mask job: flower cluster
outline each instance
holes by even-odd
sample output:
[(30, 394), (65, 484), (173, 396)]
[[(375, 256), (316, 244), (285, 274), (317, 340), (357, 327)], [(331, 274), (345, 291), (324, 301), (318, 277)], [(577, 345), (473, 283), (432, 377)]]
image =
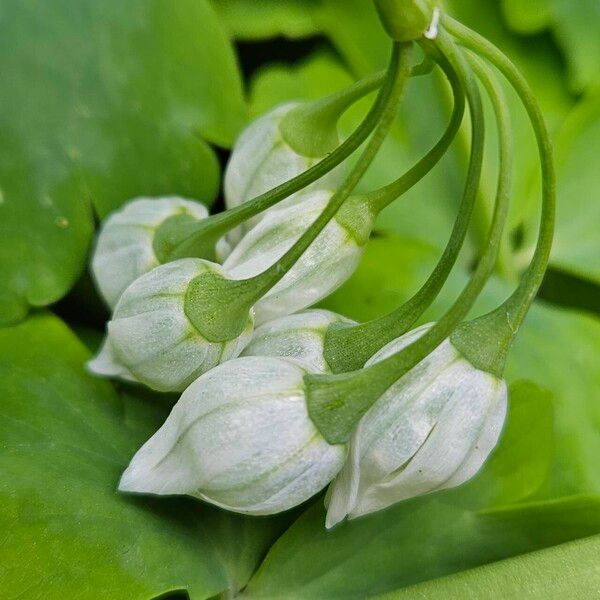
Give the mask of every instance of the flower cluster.
[[(510, 177), (509, 123), (501, 90), (484, 64), (460, 50), (447, 31), (497, 64), (510, 79), (532, 117), (547, 175), (553, 176), (544, 158), (545, 132), (521, 78), (483, 41), (444, 17), (426, 0), (376, 3), (385, 26), (395, 41), (386, 78), (374, 77), (314, 104), (285, 103), (250, 124), (237, 140), (224, 176), (225, 213), (211, 216), (201, 204), (179, 198), (135, 199), (107, 219), (100, 232), (92, 262), (93, 277), (112, 314), (102, 348), (88, 366), (94, 373), (144, 385), (158, 391), (183, 392), (162, 427), (139, 450), (122, 476), (119, 490), (138, 493), (189, 495), (232, 511), (255, 515), (273, 514), (296, 506), (326, 488), (327, 526), (389, 507), (402, 500), (459, 485), (476, 475), (498, 442), (507, 412), (507, 388), (502, 376), (507, 351), (541, 281), (549, 248), (552, 195), (544, 185), (544, 220), (537, 251), (517, 290), (499, 309), (472, 321), (463, 321), (494, 268), (506, 218)], [(349, 278), (359, 262), (379, 211), (426, 175), (440, 159), (458, 132), (466, 103), (471, 115), (472, 147), (464, 194), (447, 248), (422, 288), (407, 303), (371, 322), (360, 323), (326, 310), (311, 308)], [(352, 192), (374, 157), (394, 120), (405, 83), (419, 68), (411, 64), (413, 42), (427, 39), (422, 48), (445, 73), (454, 93), (454, 109), (449, 126), (437, 145), (403, 176), (382, 189), (359, 195)], [(482, 170), (483, 114), (477, 76), (493, 102), (498, 129), (500, 164), (496, 202), (487, 242), (473, 275), (456, 302), (437, 322), (413, 328), (446, 281), (465, 240)], [(337, 118), (354, 100), (379, 86), (378, 97), (356, 133), (338, 146)], [(344, 159), (370, 135), (369, 142), (346, 176)], [(399, 18), (403, 6), (410, 19)]]

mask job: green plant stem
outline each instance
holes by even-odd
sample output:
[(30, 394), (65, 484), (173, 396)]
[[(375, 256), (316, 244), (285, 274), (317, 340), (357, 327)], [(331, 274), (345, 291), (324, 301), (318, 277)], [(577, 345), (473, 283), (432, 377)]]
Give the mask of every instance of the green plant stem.
[(384, 104), (380, 122), (354, 167), (342, 185), (330, 199), (325, 208), (294, 245), (277, 261), (263, 272), (251, 278), (238, 280), (229, 279), (212, 272), (204, 273), (191, 281), (186, 295), (185, 310), (187, 317), (198, 331), (211, 342), (227, 341), (238, 337), (246, 326), (252, 306), (266, 293), (281, 280), (325, 227), (351, 193), (372, 161), (384, 140), (394, 120), (403, 91), (411, 69), (412, 44), (400, 44), (394, 43), (385, 84), (381, 92)]
[(503, 372), (508, 352), (541, 285), (550, 255), (555, 222), (556, 185), (551, 142), (540, 110), (534, 96), (525, 79), (507, 57), (488, 41), (449, 17), (443, 17), (449, 30), (458, 38), (459, 42), (494, 65), (506, 78), (516, 91), (528, 114), (534, 131), (540, 157), (542, 181), (542, 201), (541, 220), (536, 247), (531, 261), (514, 293), (495, 310), (472, 321), (463, 324), (452, 334), (451, 341), (475, 367), (497, 373)]
[[(508, 212), (511, 177), (510, 163), (505, 160), (513, 153), (504, 102), (499, 98), (495, 103), (500, 110), (497, 115), (500, 132), (499, 139), (504, 149), (507, 142), (509, 149), (503, 150), (495, 211), (490, 229), (488, 244), (470, 281), (453, 305), (427, 333), (407, 347), (382, 361), (361, 370), (335, 375), (310, 375), (305, 377), (309, 415), (329, 443), (342, 443), (346, 442), (359, 419), (391, 385), (415, 366), (444, 341), (467, 314), (493, 271)], [(465, 79), (467, 98), (472, 103), (476, 119), (473, 126), (483, 122), (483, 112), (477, 84), (464, 56), (445, 31), (441, 29), (435, 44)], [(492, 86), (493, 91), (499, 94), (500, 90)]]
[(530, 119), (535, 135), (541, 162), (542, 190), (542, 207), (539, 233), (533, 257), (517, 289), (502, 307), (510, 320), (513, 336), (517, 333), (533, 301), (542, 282), (549, 260), (555, 226), (556, 183), (552, 147), (543, 116), (533, 93), (526, 80), (515, 66), (497, 47), (475, 32), (445, 14), (442, 21), (448, 30), (459, 42), (494, 65), (506, 78), (515, 90), (523, 104)]
[[(170, 256), (170, 260), (188, 257), (196, 257), (215, 260), (215, 246), (218, 240), (229, 231), (249, 219), (259, 214), (319, 179), (341, 163), (360, 147), (373, 131), (380, 120), (386, 105), (389, 88), (384, 85), (380, 90), (377, 97), (366, 116), (352, 134), (333, 151), (316, 164), (302, 173), (272, 189), (238, 206), (207, 218), (198, 223), (194, 232), (186, 232), (185, 236), (176, 246)], [(410, 76), (419, 76), (427, 71), (429, 63), (424, 62), (412, 68)]]
[[(324, 356), (333, 372), (338, 373), (359, 369), (379, 348), (406, 332), (438, 295), (456, 261), (465, 239), (476, 198), (483, 160), (484, 128), (473, 99), (471, 103), (472, 120), (476, 124), (472, 129), (471, 156), (463, 196), (450, 238), (439, 262), (421, 289), (409, 300), (399, 308), (384, 316), (366, 323), (354, 325), (337, 324), (329, 327), (325, 335)], [(459, 77), (448, 61), (441, 57), (440, 63), (450, 81), (454, 98), (454, 109), (448, 128), (436, 146), (407, 173), (389, 185), (367, 195), (378, 211), (415, 184), (439, 161), (456, 135), (462, 121), (464, 110), (464, 97), (463, 88), (467, 83), (465, 77)], [(427, 47), (430, 54), (434, 54), (435, 48), (428, 43)]]

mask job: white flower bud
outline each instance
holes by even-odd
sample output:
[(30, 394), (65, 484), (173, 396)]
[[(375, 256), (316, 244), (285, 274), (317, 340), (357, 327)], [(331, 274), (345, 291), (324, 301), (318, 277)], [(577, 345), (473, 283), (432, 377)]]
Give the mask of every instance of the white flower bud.
[[(282, 119), (294, 108), (300, 104), (295, 102), (278, 106), (249, 124), (237, 140), (225, 171), (224, 182), (225, 207), (232, 208), (256, 197), (300, 174), (321, 161), (323, 157), (306, 157), (295, 152), (283, 139), (279, 127)], [(305, 190), (313, 188), (316, 184), (320, 187), (336, 187), (341, 180), (343, 170), (339, 167), (329, 172)], [(229, 234), (228, 238), (232, 244), (238, 243), (243, 234), (256, 225), (269, 210), (244, 223)], [(298, 201), (298, 194), (294, 194), (279, 203), (277, 207), (288, 206)]]
[[(255, 304), (257, 324), (299, 311), (314, 304), (331, 293), (349, 278), (357, 266), (365, 246), (334, 217), (284, 277)], [(259, 274), (278, 261), (294, 244), (323, 211), (334, 192), (320, 190), (303, 193), (297, 205), (270, 211), (258, 225), (247, 233), (225, 261), (224, 265), (231, 277), (237, 279), (245, 279)]]
[[(137, 278), (160, 264), (155, 252), (153, 244), (155, 232), (164, 221), (173, 216), (185, 215), (200, 221), (209, 215), (205, 206), (197, 202), (177, 197), (165, 197), (163, 198), (140, 198), (130, 201), (117, 211), (112, 213), (104, 222), (100, 230), (92, 258), (92, 273), (99, 291), (109, 307), (113, 309), (123, 291)], [(225, 255), (226, 249), (220, 241), (220, 252)]]
[(187, 494), (235, 512), (257, 515), (274, 514), (298, 505), (320, 491), (340, 470), (346, 455), (345, 445), (331, 446), (323, 439), (308, 416), (303, 379), (306, 371), (297, 364), (280, 358), (246, 357), (223, 364), (202, 376), (185, 391), (162, 427), (136, 454), (121, 479), (119, 489), (123, 491), (158, 494)]
[(123, 293), (107, 326), (107, 339), (97, 358), (88, 363), (90, 370), (98, 374), (136, 380), (158, 391), (182, 391), (201, 374), (221, 363), (238, 356), (252, 336), (253, 320), (251, 314), (241, 335), (230, 341), (217, 343), (208, 341), (194, 326), (185, 312), (186, 292), (191, 281), (203, 273), (212, 271), (222, 275), (223, 269), (218, 265), (202, 259), (187, 258), (161, 265), (137, 279)]
[(326, 332), (330, 325), (337, 323), (355, 323), (336, 313), (321, 309), (311, 309), (303, 312), (279, 318), (264, 324), (256, 329), (251, 342), (242, 352), (242, 356), (263, 356), (282, 357), (299, 363), (311, 373), (330, 373), (331, 369), (324, 357), (324, 341)]
[[(472, 366), (447, 339), (426, 358), (392, 386), (369, 410), (361, 420), (351, 439), (348, 461), (332, 485), (328, 500), (327, 526), (331, 527), (347, 516), (351, 518), (380, 510), (402, 500), (459, 485), (475, 475), (496, 445), (504, 423), (507, 407), (507, 389), (504, 381)], [(407, 346), (423, 334), (430, 325), (426, 325), (410, 332), (387, 345), (369, 360), (366, 366), (380, 361)]]

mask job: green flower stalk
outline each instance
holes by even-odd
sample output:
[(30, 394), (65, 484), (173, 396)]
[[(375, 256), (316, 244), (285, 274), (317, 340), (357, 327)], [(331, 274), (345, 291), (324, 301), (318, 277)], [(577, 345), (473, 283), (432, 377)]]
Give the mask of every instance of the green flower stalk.
[[(284, 277), (255, 304), (256, 320), (258, 324), (301, 310), (315, 303), (332, 292), (350, 276), (359, 262), (379, 212), (427, 174), (444, 154), (458, 131), (464, 111), (464, 98), (460, 81), (452, 68), (447, 62), (440, 60), (442, 68), (448, 77), (455, 99), (452, 117), (444, 134), (432, 150), (400, 178), (380, 190), (349, 198)], [(223, 265), (233, 277), (239, 279), (256, 276), (279, 260), (299, 240), (301, 234), (316, 220), (335, 193), (321, 190), (299, 192), (297, 205), (272, 209), (254, 229), (247, 233)], [(446, 260), (450, 266), (454, 263), (467, 230), (468, 220), (458, 219)], [(470, 214), (475, 198), (475, 188), (468, 182), (461, 216)], [(478, 176), (481, 166), (481, 152), (474, 153), (468, 181)], [(483, 132), (477, 129), (476, 137), (481, 139)], [(336, 338), (335, 342), (344, 344)]]

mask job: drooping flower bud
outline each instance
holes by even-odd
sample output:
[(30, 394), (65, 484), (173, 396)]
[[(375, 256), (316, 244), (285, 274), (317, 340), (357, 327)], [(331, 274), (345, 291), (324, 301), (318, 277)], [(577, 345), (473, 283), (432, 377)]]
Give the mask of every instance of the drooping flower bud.
[(157, 494), (186, 494), (236, 512), (255, 515), (274, 514), (296, 506), (320, 491), (342, 467), (346, 454), (345, 445), (331, 446), (323, 439), (308, 416), (304, 393), (303, 378), (306, 371), (297, 364), (281, 358), (245, 357), (228, 362), (208, 372), (187, 388), (162, 427), (136, 454), (121, 479), (119, 489), (123, 491)]
[(207, 273), (223, 274), (223, 269), (218, 265), (202, 259), (189, 258), (175, 261), (159, 266), (137, 279), (123, 293), (107, 326), (107, 338), (99, 355), (88, 364), (91, 371), (101, 375), (136, 380), (158, 391), (182, 391), (200, 375), (224, 361), (237, 357), (251, 338), (253, 329), (253, 320), (250, 314), (241, 334), (234, 339), (224, 342), (211, 342), (199, 332), (186, 309), (188, 300), (187, 295), (191, 282), (201, 275)]
[(324, 356), (324, 342), (327, 329), (334, 323), (353, 323), (353, 321), (333, 312), (321, 309), (311, 309), (306, 311), (269, 321), (256, 329), (251, 342), (242, 352), (242, 356), (264, 356), (281, 357), (298, 362), (311, 373), (330, 373), (331, 369)]
[[(206, 207), (200, 203), (177, 197), (165, 197), (163, 198), (138, 198), (129, 202), (105, 220), (98, 236), (92, 259), (92, 273), (99, 291), (109, 307), (114, 308), (123, 291), (138, 277), (159, 265), (161, 261), (154, 243), (156, 233), (160, 226), (170, 219), (177, 219), (180, 223), (184, 221), (198, 221), (206, 218), (208, 214)], [(221, 251), (225, 250), (221, 242)]]
[[(237, 140), (225, 171), (224, 182), (224, 191), (226, 207), (233, 208), (281, 184), (305, 171), (320, 161), (324, 156), (304, 156), (292, 148), (285, 140), (280, 130), (280, 125), (286, 115), (301, 103), (287, 103), (273, 109), (250, 124), (241, 134)], [(341, 168), (335, 168), (305, 190), (321, 187), (336, 187), (341, 180), (342, 172)], [(241, 236), (255, 225), (270, 211), (251, 219), (228, 234), (228, 239), (233, 243), (239, 242)], [(298, 194), (293, 194), (278, 204), (277, 207), (288, 206), (298, 201)]]
[[(373, 225), (373, 216), (367, 204), (362, 204), (358, 196), (348, 200), (284, 277), (255, 304), (256, 320), (258, 324), (299, 311), (314, 304), (331, 293), (349, 278), (358, 264)], [(233, 279), (246, 279), (259, 274), (278, 261), (293, 245), (322, 212), (333, 194), (331, 191), (320, 190), (301, 193), (297, 205), (270, 211), (256, 227), (247, 233), (225, 261), (224, 266)]]
[[(380, 510), (404, 499), (460, 485), (476, 474), (496, 445), (504, 423), (507, 407), (507, 389), (504, 381), (471, 365), (447, 339), (431, 354), (388, 389), (362, 418), (351, 439), (348, 461), (332, 485), (328, 501), (327, 527), (331, 527), (347, 516), (351, 518)], [(410, 332), (387, 345), (368, 361), (367, 365), (379, 362), (411, 344), (431, 326), (427, 325)]]

